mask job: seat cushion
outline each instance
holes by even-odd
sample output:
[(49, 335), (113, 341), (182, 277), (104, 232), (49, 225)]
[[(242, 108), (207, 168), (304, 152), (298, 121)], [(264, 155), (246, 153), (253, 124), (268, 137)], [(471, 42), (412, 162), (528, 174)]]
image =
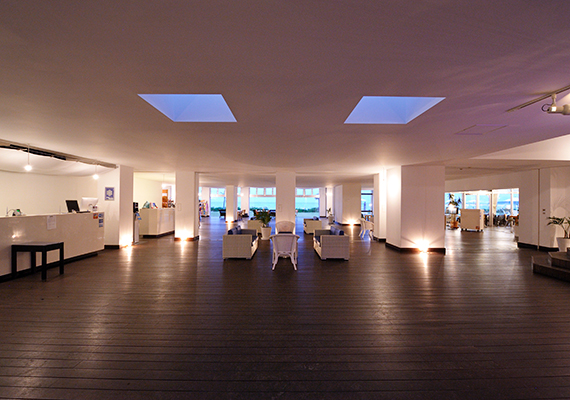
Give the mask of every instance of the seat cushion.
[(331, 234), (336, 235), (344, 235), (344, 231), (340, 229), (335, 226), (331, 226), (330, 230)]

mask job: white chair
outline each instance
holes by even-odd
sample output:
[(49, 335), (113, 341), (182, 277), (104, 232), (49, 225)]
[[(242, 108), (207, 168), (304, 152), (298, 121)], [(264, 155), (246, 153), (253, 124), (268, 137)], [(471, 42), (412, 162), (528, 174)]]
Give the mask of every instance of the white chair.
[(273, 260), (272, 270), (274, 270), (280, 256), (281, 257), (288, 257), (290, 258), (295, 270), (297, 270), (297, 242), (300, 236), (290, 233), (283, 233), (279, 234), (273, 235), (270, 238), (273, 244)]
[(282, 233), (294, 233), (295, 229), (295, 223), (290, 221), (277, 221), (275, 225), (277, 234)]

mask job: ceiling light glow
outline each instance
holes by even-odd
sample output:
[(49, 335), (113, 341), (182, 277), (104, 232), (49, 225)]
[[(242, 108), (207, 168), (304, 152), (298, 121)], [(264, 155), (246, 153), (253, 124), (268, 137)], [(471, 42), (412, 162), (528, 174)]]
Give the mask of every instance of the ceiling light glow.
[(359, 102), (345, 121), (344, 124), (406, 124), (427, 111), (446, 98), (442, 97), (414, 97), (392, 96), (363, 96)]

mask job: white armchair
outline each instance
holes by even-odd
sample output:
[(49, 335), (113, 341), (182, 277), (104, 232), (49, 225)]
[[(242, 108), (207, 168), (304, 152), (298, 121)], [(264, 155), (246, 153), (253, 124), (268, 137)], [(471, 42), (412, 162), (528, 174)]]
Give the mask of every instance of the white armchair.
[(277, 234), (282, 233), (294, 233), (295, 229), (295, 223), (290, 221), (279, 221), (275, 223), (276, 232)]
[(297, 242), (300, 236), (290, 233), (283, 233), (279, 234), (273, 235), (270, 238), (273, 244), (273, 255), (272, 270), (274, 270), (280, 256), (281, 257), (288, 257), (290, 258), (295, 270), (297, 270)]
[(331, 258), (341, 258), (349, 261), (350, 251), (350, 241), (349, 236), (345, 235), (343, 231), (334, 226), (329, 230), (315, 230), (313, 241), (315, 250), (322, 260), (325, 260)]
[(222, 251), (224, 260), (228, 258), (242, 258), (251, 259), (257, 250), (259, 241), (256, 230), (232, 228), (231, 233), (225, 234), (223, 237), (223, 246)]
[(322, 229), (323, 227), (322, 221), (320, 219), (316, 220), (312, 219), (304, 219), (304, 232), (307, 234), (314, 234), (315, 229)]
[(247, 219), (246, 224), (247, 229), (254, 229), (256, 230), (258, 235), (261, 235), (261, 229), (263, 225), (261, 221), (259, 220), (248, 220)]

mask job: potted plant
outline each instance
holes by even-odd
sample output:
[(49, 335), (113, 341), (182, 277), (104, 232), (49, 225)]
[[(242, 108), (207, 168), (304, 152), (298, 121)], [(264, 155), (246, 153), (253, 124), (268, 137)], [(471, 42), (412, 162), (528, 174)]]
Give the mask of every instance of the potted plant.
[(332, 213), (332, 209), (330, 208), (327, 209), (327, 213), (328, 221), (329, 225), (332, 225), (334, 221), (334, 215)]
[(556, 237), (558, 245), (560, 251), (564, 252), (570, 245), (570, 218), (566, 217), (556, 217), (552, 216), (547, 218), (549, 221), (547, 225), (551, 225), (560, 226), (564, 233), (564, 237)]
[(267, 210), (258, 210), (255, 214), (255, 219), (260, 221), (262, 224), (261, 232), (262, 234), (261, 240), (268, 240), (271, 235), (271, 229), (268, 225), (272, 218), (269, 211)]
[(449, 212), (451, 216), (450, 227), (452, 229), (456, 229), (459, 227), (456, 215), (457, 215), (457, 211), (458, 209), (461, 205), (461, 199), (455, 199), (454, 194), (450, 192), (449, 196), (449, 200), (447, 205), (447, 209)]

